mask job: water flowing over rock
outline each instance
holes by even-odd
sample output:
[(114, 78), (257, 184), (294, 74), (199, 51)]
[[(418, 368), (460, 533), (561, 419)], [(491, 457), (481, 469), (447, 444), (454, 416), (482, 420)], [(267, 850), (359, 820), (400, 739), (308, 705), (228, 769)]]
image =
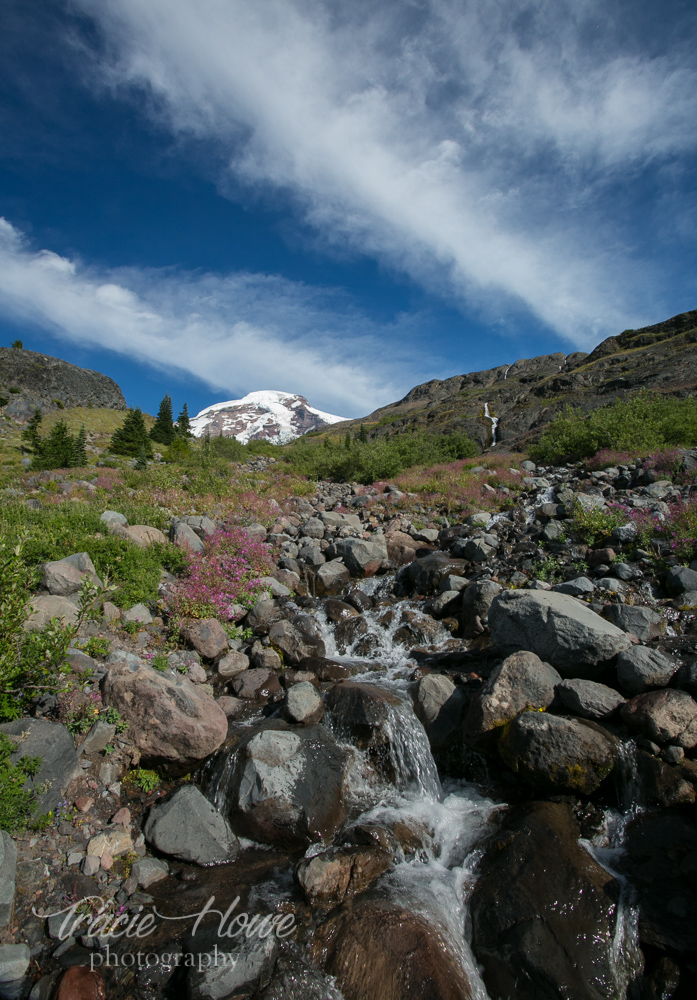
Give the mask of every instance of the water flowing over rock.
[(622, 630), (605, 621), (586, 606), (569, 596), (552, 592), (507, 591), (494, 598), (489, 615), (489, 621), (493, 643), (504, 654), (522, 650), (529, 650), (554, 666), (565, 677), (579, 677), (582, 671), (592, 672), (602, 662), (610, 659), (630, 645), (630, 641)]

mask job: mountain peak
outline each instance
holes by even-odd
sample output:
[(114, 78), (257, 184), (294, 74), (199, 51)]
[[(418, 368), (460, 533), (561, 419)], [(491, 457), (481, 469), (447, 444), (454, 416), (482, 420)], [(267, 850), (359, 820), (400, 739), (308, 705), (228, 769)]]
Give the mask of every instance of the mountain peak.
[(284, 444), (312, 430), (342, 421), (346, 418), (321, 411), (311, 406), (307, 399), (301, 395), (275, 390), (258, 390), (249, 393), (241, 399), (216, 403), (199, 412), (191, 421), (192, 432), (199, 438), (208, 432), (213, 436), (221, 435), (235, 438), (244, 444), (252, 440), (267, 440), (275, 444)]

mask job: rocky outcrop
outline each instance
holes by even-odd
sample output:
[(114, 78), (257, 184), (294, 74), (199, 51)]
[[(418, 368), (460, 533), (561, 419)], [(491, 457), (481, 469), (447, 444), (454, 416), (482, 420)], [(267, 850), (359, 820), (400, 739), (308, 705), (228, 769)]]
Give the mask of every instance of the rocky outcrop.
[(60, 407), (88, 407), (127, 410), (127, 405), (119, 386), (110, 378), (97, 372), (81, 368), (57, 358), (32, 351), (0, 347), (0, 396), (10, 399), (4, 414), (22, 420), (28, 420), (37, 408), (44, 412)]

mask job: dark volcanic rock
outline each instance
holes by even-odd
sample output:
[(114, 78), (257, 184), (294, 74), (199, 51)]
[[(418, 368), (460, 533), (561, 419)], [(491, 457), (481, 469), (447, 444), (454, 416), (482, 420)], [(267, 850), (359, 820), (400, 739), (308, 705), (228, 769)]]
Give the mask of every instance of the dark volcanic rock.
[(20, 393), (12, 393), (9, 397), (11, 401), (9, 409), (19, 403), (25, 404), (29, 418), (37, 407), (45, 412), (59, 404), (65, 407), (87, 406), (120, 410), (127, 410), (127, 405), (119, 386), (110, 378), (97, 372), (81, 368), (59, 359), (32, 351), (0, 347), (0, 394), (8, 397), (10, 389), (18, 389)]
[(613, 936), (615, 932), (617, 889), (613, 879), (579, 844), (580, 831), (570, 806), (565, 803), (537, 802), (513, 811), (487, 849), (472, 898), (474, 954), (483, 967), (485, 981), (490, 997), (523, 1000), (546, 1000), (558, 997), (572, 997), (577, 1000), (609, 1000), (617, 995), (614, 974)]

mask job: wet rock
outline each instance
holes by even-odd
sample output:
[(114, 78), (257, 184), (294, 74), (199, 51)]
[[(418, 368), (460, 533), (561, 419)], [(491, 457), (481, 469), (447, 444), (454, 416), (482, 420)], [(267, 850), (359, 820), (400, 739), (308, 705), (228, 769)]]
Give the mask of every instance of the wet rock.
[(337, 648), (340, 654), (346, 654), (352, 651), (354, 655), (370, 655), (377, 645), (377, 638), (371, 632), (367, 621), (362, 614), (354, 617), (345, 619), (335, 626), (334, 635)]
[(357, 616), (359, 613), (353, 606), (343, 601), (335, 600), (329, 600), (324, 603), (324, 612), (328, 620), (335, 624), (348, 618)]
[(13, 910), (16, 884), (17, 849), (13, 840), (7, 832), (0, 830), (0, 928), (6, 927), (10, 922)]
[[(227, 1000), (231, 998), (250, 997), (269, 983), (278, 950), (278, 943), (273, 933), (262, 940), (256, 936), (249, 938), (243, 937), (225, 945), (225, 953), (229, 960), (217, 963), (213, 962), (207, 967), (201, 962), (202, 968), (194, 967), (190, 969), (187, 979), (187, 1000)], [(229, 956), (235, 957), (230, 961)]]
[(216, 664), (216, 671), (219, 677), (225, 680), (228, 680), (249, 669), (249, 657), (243, 653), (232, 650), (224, 655)]
[(233, 719), (239, 716), (245, 709), (247, 702), (232, 696), (222, 696), (216, 699), (216, 702), (223, 711), (228, 719)]
[(678, 953), (693, 953), (697, 951), (697, 825), (692, 810), (671, 809), (659, 812), (651, 811), (642, 813), (627, 826), (623, 853), (619, 860), (620, 871), (629, 878), (638, 897), (639, 911), (639, 929), (641, 942)]
[(353, 905), (345, 904), (317, 929), (313, 943), (314, 954), (327, 973), (333, 976), (346, 1000), (443, 1000), (471, 1000), (472, 992), (459, 963), (435, 928), (419, 915), (399, 906), (375, 900), (357, 900)]
[(61, 797), (71, 780), (81, 774), (73, 739), (66, 727), (58, 723), (45, 720), (24, 718), (1, 724), (0, 731), (17, 741), (17, 748), (11, 755), (11, 762), (16, 763), (20, 756), (41, 757), (41, 765), (36, 775), (27, 779), (26, 787), (37, 792), (37, 817), (56, 808)]
[(374, 575), (388, 559), (387, 545), (383, 535), (374, 534), (369, 541), (353, 538), (339, 539), (336, 543), (336, 550), (343, 560), (351, 575), (358, 577), (369, 577)]
[(99, 586), (103, 585), (87, 552), (82, 552), (57, 561), (49, 562), (43, 565), (42, 585), (51, 595), (60, 596), (66, 596), (78, 593), (85, 580), (92, 582)]
[(239, 843), (226, 820), (194, 785), (180, 787), (167, 801), (153, 807), (144, 828), (145, 839), (162, 853), (185, 861), (204, 866), (225, 863), (233, 860), (239, 852)]
[(269, 631), (269, 638), (274, 647), (281, 651), (285, 663), (298, 664), (309, 657), (325, 655), (325, 649), (324, 642), (319, 638), (298, 628), (289, 621), (283, 620), (272, 625)]
[(645, 642), (664, 634), (666, 630), (666, 623), (659, 613), (647, 607), (624, 605), (611, 605), (606, 608), (604, 613), (607, 620), (611, 622), (624, 632), (631, 633), (643, 642)]
[(182, 629), (182, 635), (186, 642), (205, 659), (214, 660), (226, 654), (229, 649), (229, 639), (223, 627), (217, 619), (211, 618), (199, 621)]
[(32, 598), (29, 603), (31, 613), (24, 626), (26, 630), (42, 629), (55, 617), (61, 619), (64, 625), (68, 626), (77, 624), (78, 616), (78, 609), (76, 604), (66, 597), (46, 595), (39, 595)]
[(387, 744), (390, 739), (389, 722), (393, 718), (394, 710), (402, 703), (395, 695), (374, 685), (346, 681), (334, 686), (327, 696), (327, 707), (333, 719), (335, 731), (348, 738), (360, 749), (366, 749)]
[(253, 668), (237, 675), (234, 679), (231, 686), (236, 697), (245, 700), (265, 701), (270, 700), (279, 700), (282, 696), (282, 690), (277, 676), (273, 671), (266, 668)]
[(673, 743), (688, 749), (697, 745), (697, 702), (685, 691), (670, 689), (663, 689), (638, 695), (628, 701), (621, 711), (622, 720), (632, 729), (641, 733), (657, 743)]
[(548, 707), (554, 699), (556, 685), (561, 682), (561, 677), (555, 669), (532, 652), (518, 652), (507, 657), (492, 673), (481, 689), (476, 694), (470, 706), (465, 723), (465, 734), (468, 741), (475, 742), (483, 736), (504, 725), (526, 710), (538, 710)]
[(620, 745), (616, 739), (599, 726), (592, 722), (553, 716), (547, 713), (530, 711), (522, 713), (504, 728), (498, 743), (499, 752), (505, 763), (516, 773), (541, 790), (590, 794), (595, 791), (613, 769)]
[(228, 725), (226, 715), (211, 697), (183, 676), (170, 677), (149, 667), (114, 663), (102, 683), (103, 700), (106, 705), (117, 709), (130, 724), (129, 735), (146, 760), (155, 763), (174, 775), (188, 773), (215, 751), (227, 737)]
[(441, 552), (434, 552), (420, 559), (416, 559), (403, 571), (409, 581), (411, 589), (420, 594), (427, 594), (439, 590), (442, 579), (450, 575), (463, 575), (466, 565), (465, 561)]
[(415, 712), (425, 729), (432, 749), (441, 749), (460, 737), (463, 713), (466, 705), (466, 699), (462, 690), (456, 686), (448, 676), (436, 674), (427, 674), (417, 682), (413, 697)]
[(596, 682), (579, 679), (569, 679), (558, 684), (555, 690), (557, 696), (564, 707), (575, 714), (589, 719), (603, 719), (608, 718), (616, 712), (618, 708), (625, 704), (625, 700), (616, 690)]
[(697, 798), (692, 784), (681, 775), (678, 769), (642, 751), (637, 751), (637, 770), (640, 787), (640, 803), (651, 808), (659, 807), (664, 808), (693, 804)]
[(203, 553), (205, 549), (204, 543), (198, 535), (190, 525), (184, 521), (174, 521), (171, 526), (169, 532), (169, 537), (171, 542), (178, 547), (186, 549), (190, 552), (196, 554)]
[(330, 839), (346, 817), (344, 787), (348, 770), (348, 757), (328, 730), (320, 725), (290, 730), (278, 724), (251, 736), (241, 743), (225, 797), (229, 805), (229, 820), (234, 830), (262, 843), (277, 844), (291, 850), (305, 848), (313, 843)]
[(287, 691), (285, 705), (285, 713), (291, 722), (307, 725), (314, 725), (322, 720), (324, 713), (324, 703), (315, 686), (308, 680), (294, 685)]
[(473, 949), (483, 969), (484, 980), (490, 997), (514, 997), (518, 1000), (531, 1000), (565, 996), (590, 1000), (610, 1000), (616, 996), (613, 940), (615, 935), (617, 888), (613, 879), (579, 844), (580, 830), (567, 803), (536, 802), (509, 812), (502, 829), (495, 835), (484, 857), (472, 897)]
[(319, 596), (341, 594), (350, 582), (351, 576), (347, 567), (341, 559), (333, 559), (319, 566), (314, 577), (316, 592)]
[(281, 954), (269, 984), (259, 996), (259, 1000), (345, 1000), (331, 979), (302, 959), (299, 954)]
[(392, 853), (380, 847), (345, 847), (332, 848), (325, 852), (303, 860), (296, 869), (296, 877), (308, 901), (315, 905), (337, 905), (349, 897), (361, 893), (383, 873), (392, 864)]
[(592, 674), (597, 666), (628, 647), (630, 643), (625, 633), (570, 596), (550, 591), (505, 591), (494, 599), (489, 614), (489, 625), (494, 645), (505, 654), (527, 649), (554, 666), (565, 677), (579, 677), (585, 672)]
[(620, 685), (632, 694), (637, 694), (645, 692), (653, 688), (665, 687), (681, 666), (681, 662), (659, 651), (640, 646), (634, 646), (619, 654), (617, 661), (617, 672)]

